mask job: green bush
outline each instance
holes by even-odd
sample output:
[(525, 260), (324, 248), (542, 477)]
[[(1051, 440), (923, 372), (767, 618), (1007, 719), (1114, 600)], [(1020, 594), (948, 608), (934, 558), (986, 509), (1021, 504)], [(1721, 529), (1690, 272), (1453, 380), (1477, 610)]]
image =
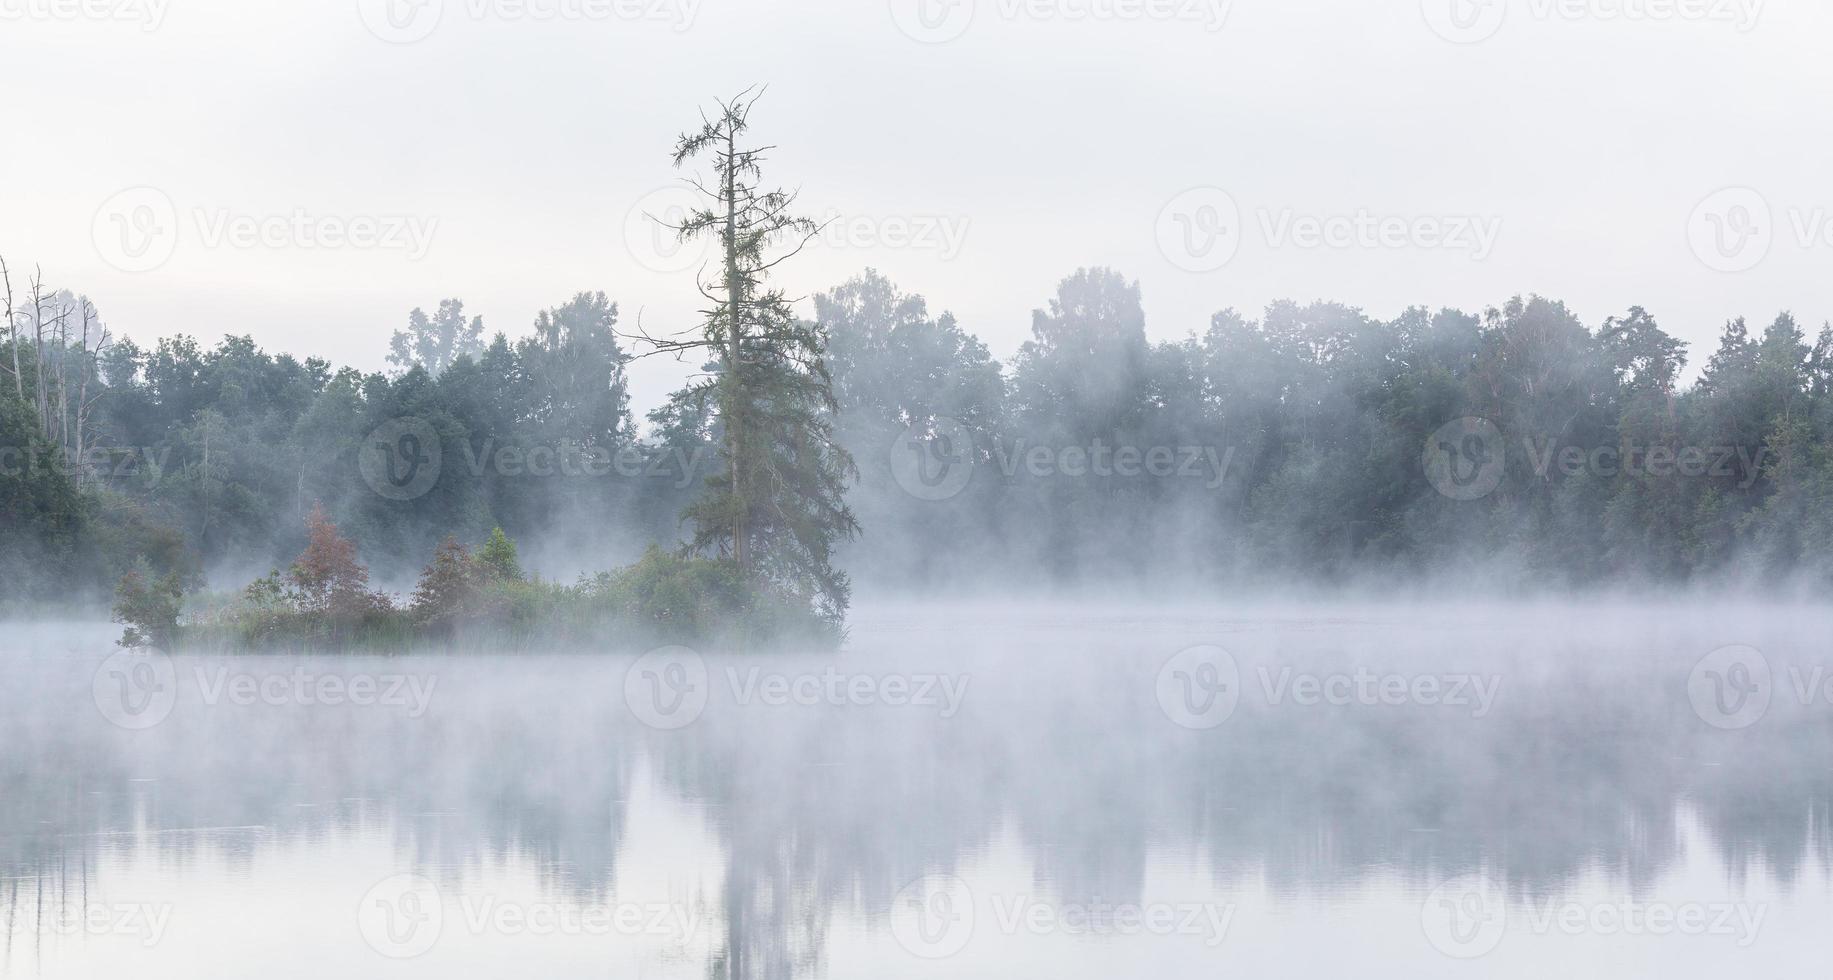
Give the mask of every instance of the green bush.
[(113, 621), (126, 625), (119, 645), (126, 647), (153, 646), (163, 647), (170, 644), (178, 629), (178, 618), (183, 604), (183, 588), (179, 573), (169, 572), (162, 576), (155, 576), (148, 564), (143, 560), (124, 576), (117, 587)]
[(834, 643), (841, 637), (838, 628), (816, 614), (810, 604), (746, 579), (735, 562), (675, 555), (652, 546), (634, 566), (599, 576), (593, 587), (607, 605), (621, 609), (632, 624), (648, 631), (654, 638), (670, 642), (801, 643)]

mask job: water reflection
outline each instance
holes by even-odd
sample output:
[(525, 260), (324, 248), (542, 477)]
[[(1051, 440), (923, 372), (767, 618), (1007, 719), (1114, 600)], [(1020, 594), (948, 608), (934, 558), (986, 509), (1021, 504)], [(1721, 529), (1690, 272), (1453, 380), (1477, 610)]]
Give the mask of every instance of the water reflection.
[[(56, 912), (149, 897), (169, 906), (175, 923), (157, 950), (182, 964), (180, 921), (212, 927), (207, 896), (231, 893), (254, 922), (291, 890), (327, 925), (297, 927), (343, 963), (381, 962), (350, 923), (370, 886), (394, 871), (427, 876), (451, 904), (446, 932), (479, 932), (461, 897), (516, 895), (569, 908), (660, 906), (708, 912), (705, 927), (631, 954), (646, 974), (782, 979), (825, 974), (839, 934), (883, 936), (905, 886), (926, 875), (996, 875), (1052, 903), (1140, 903), (1164, 890), (1153, 881), (1190, 874), (1201, 893), (1274, 906), (1349, 900), (1375, 882), (1415, 900), (1444, 879), (1480, 870), (1521, 902), (1547, 901), (1600, 881), (1621, 896), (1651, 896), (1673, 875), (1718, 877), (1736, 892), (1755, 874), (1792, 893), (1805, 875), (1824, 894), (1833, 785), (1833, 705), (1794, 696), (1787, 669), (1815, 665), (1826, 623), (1770, 611), (1628, 613), (1595, 609), (1553, 615), (1475, 610), (1431, 620), (1377, 613), (1242, 615), (893, 610), (862, 618), (844, 655), (767, 660), (767, 674), (883, 678), (944, 675), (966, 685), (953, 714), (919, 703), (771, 703), (749, 660), (706, 656), (710, 701), (692, 723), (668, 732), (644, 723), (626, 699), (627, 660), (581, 655), (307, 659), (305, 670), (344, 678), (412, 673), (431, 683), (424, 714), (382, 704), (207, 703), (216, 670), (266, 676), (299, 671), (295, 660), (175, 660), (179, 699), (161, 723), (136, 732), (105, 721), (92, 682), (107, 636), (94, 628), (44, 629), (29, 636), (0, 703), (0, 897), (8, 910), (3, 963), (24, 975), (54, 975), (117, 937), (48, 927)], [(1687, 697), (1688, 672), (1709, 649), (1751, 643), (1777, 668), (1775, 702), (1757, 724), (1729, 732), (1705, 722)], [(1154, 686), (1165, 660), (1192, 643), (1220, 644), (1239, 661), (1238, 708), (1208, 731), (1176, 725)], [(1351, 675), (1359, 669), (1380, 676), (1471, 676), (1499, 681), (1493, 705), (1299, 703), (1293, 678)], [(584, 946), (582, 960), (605, 972), (600, 946)]]

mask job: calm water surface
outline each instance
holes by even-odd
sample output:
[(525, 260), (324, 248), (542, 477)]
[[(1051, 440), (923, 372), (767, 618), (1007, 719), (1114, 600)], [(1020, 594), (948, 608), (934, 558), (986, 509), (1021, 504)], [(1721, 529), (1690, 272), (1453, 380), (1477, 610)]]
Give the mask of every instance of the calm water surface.
[(984, 604), (862, 608), (845, 651), (829, 656), (741, 656), (668, 649), (645, 657), (481, 654), (389, 658), (113, 656), (105, 626), (16, 628), (0, 651), (0, 975), (30, 977), (706, 977), (1517, 976), (1710, 977), (1774, 975), (1825, 964), (1833, 784), (1833, 614), (1795, 609), (1668, 607), (1142, 609)]

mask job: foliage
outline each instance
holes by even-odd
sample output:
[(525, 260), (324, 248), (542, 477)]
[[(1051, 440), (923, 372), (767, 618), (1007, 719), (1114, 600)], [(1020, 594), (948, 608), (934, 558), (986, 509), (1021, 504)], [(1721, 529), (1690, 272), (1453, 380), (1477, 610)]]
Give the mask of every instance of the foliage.
[(501, 527), (495, 527), (479, 551), (478, 561), (493, 580), (506, 582), (521, 581), (523, 575), (518, 559), (516, 545), (504, 532)]
[(448, 538), (437, 550), (432, 561), (423, 571), (417, 588), (412, 598), (411, 611), (415, 623), (423, 628), (450, 630), (459, 619), (474, 612), (477, 593), (484, 579), (484, 568), (456, 538)]
[(62, 448), (41, 438), (37, 415), (30, 403), (15, 397), (11, 391), (0, 390), (0, 583), (0, 601), (13, 602), (45, 598), (69, 586), (68, 573), (79, 566), (88, 513), (84, 499), (71, 477)]
[(634, 566), (599, 577), (587, 590), (594, 601), (608, 608), (623, 610), (639, 630), (658, 641), (687, 642), (709, 637), (739, 643), (834, 643), (840, 638), (839, 628), (831, 619), (817, 614), (800, 594), (780, 592), (761, 585), (729, 559), (711, 559), (670, 554), (652, 546)]
[(178, 628), (178, 619), (183, 601), (183, 587), (178, 573), (174, 572), (158, 575), (144, 561), (127, 573), (118, 584), (113, 612), (115, 622), (126, 625), (119, 644), (124, 647), (154, 646), (164, 647), (170, 644)]
[(448, 299), (441, 302), (436, 314), (430, 318), (419, 307), (410, 312), (408, 330), (397, 331), (391, 336), (388, 362), (403, 370), (419, 367), (435, 376), (442, 373), (461, 357), (474, 357), (481, 351), (484, 326), (481, 316), (465, 321), (462, 300)]
[(307, 546), (284, 574), (277, 570), (245, 587), (239, 599), (224, 603), (202, 602), (193, 612), (180, 637), (247, 647), (263, 647), (281, 644), (350, 646), (405, 642), (410, 636), (410, 624), (388, 595), (368, 589), (368, 571), (356, 557), (356, 545), (341, 534), (321, 505), (315, 504), (307, 519)]
[[(1518, 297), (1478, 315), (1416, 308), (1384, 321), (1340, 304), (1274, 302), (1258, 320), (1225, 309), (1203, 334), (1152, 343), (1145, 337), (1137, 287), (1107, 269), (1077, 271), (1033, 317), (1033, 333), (998, 386), (983, 383), (985, 356), (973, 343), (909, 344), (899, 337), (945, 337), (944, 322), (872, 271), (815, 300), (832, 332), (843, 441), (869, 464), (853, 497), (873, 538), (840, 560), (880, 584), (942, 586), (1183, 582), (1396, 582), (1456, 579), (1456, 588), (1554, 588), (1713, 582), (1767, 586), (1833, 582), (1833, 495), (1833, 328), (1811, 343), (1786, 313), (1759, 334), (1734, 320), (1695, 385), (1682, 385), (1688, 350), (1640, 306), (1592, 331), (1557, 301)], [(1467, 416), (1494, 423), (1504, 464), (1498, 487), (1478, 500), (1451, 500), (1430, 485), (1420, 454), (1438, 427)], [(917, 502), (893, 481), (884, 445), (946, 427), (972, 440), (973, 478), (956, 498)], [(1194, 462), (1193, 472), (1114, 473), (1115, 452), (1123, 450)], [(1026, 463), (1034, 451), (1068, 466), (1036, 474)]]
[(250, 584), (237, 598), (196, 602), (189, 622), (176, 632), (168, 621), (165, 634), (194, 645), (260, 649), (281, 646), (329, 645), (334, 647), (400, 649), (431, 643), (466, 643), (493, 648), (564, 647), (639, 649), (667, 642), (746, 647), (789, 644), (831, 646), (842, 637), (836, 626), (816, 614), (800, 597), (761, 590), (730, 561), (677, 556), (652, 547), (636, 565), (587, 578), (572, 586), (506, 576), (452, 537), (442, 543), (422, 573), (410, 603), (401, 608), (381, 597), (368, 607), (342, 612), (321, 598), (328, 591), (300, 574), (301, 568), (346, 564), (334, 528), (315, 527), (319, 555), (302, 559), (286, 577), (277, 571)]
[[(1554, 299), (1519, 296), (1478, 312), (1413, 308), (1386, 319), (1343, 304), (1276, 302), (1257, 314), (1224, 308), (1203, 323), (1147, 325), (1140, 285), (1112, 268), (1079, 268), (1045, 293), (1016, 356), (1002, 365), (962, 322), (874, 271), (818, 296), (807, 320), (771, 276), (818, 229), (761, 178), (767, 150), (749, 142), (753, 96), (743, 93), (675, 143), (675, 165), (710, 165), (702, 203), (673, 225), (676, 234), (717, 244), (698, 324), (646, 351), (696, 356), (703, 373), (647, 414), (646, 433), (632, 419), (618, 303), (590, 290), (535, 315), (528, 336), (491, 335), (452, 298), (392, 337), (387, 375), (262, 350), (249, 335), (165, 337), (145, 347), (111, 333), (87, 299), (35, 283), (0, 345), (0, 607), (10, 611), (58, 600), (104, 603), (119, 583), (136, 581), (136, 604), (219, 579), (284, 568), (230, 597), (194, 596), (185, 628), (336, 642), (494, 628), (583, 635), (607, 627), (693, 634), (713, 629), (715, 614), (750, 617), (736, 632), (795, 632), (803, 610), (837, 633), (854, 583), (957, 589), (1182, 584), (1447, 582), (1458, 588), (1596, 588), (1683, 583), (1823, 589), (1833, 571), (1833, 327), (1811, 335), (1794, 316), (1730, 321), (1695, 378), (1687, 347), (1640, 306), (1591, 327)], [(1473, 416), (1494, 425), (1502, 471), (1493, 490), (1471, 501), (1434, 488), (1420, 457), (1442, 425)], [(383, 426), (408, 421), (444, 462), (432, 484), (405, 500), (376, 491), (359, 460)], [(913, 447), (958, 450), (972, 472), (947, 500), (918, 499), (897, 478)], [(539, 577), (602, 568), (654, 545), (634, 566), (562, 585)], [(421, 582), (409, 604), (371, 590), (376, 583)]]
[(386, 611), (391, 604), (386, 596), (368, 591), (368, 570), (357, 560), (355, 544), (340, 534), (320, 504), (315, 504), (307, 522), (308, 547), (291, 566), (288, 575), (288, 582), (296, 591), (301, 612), (319, 614), (334, 619), (360, 619), (371, 612)]

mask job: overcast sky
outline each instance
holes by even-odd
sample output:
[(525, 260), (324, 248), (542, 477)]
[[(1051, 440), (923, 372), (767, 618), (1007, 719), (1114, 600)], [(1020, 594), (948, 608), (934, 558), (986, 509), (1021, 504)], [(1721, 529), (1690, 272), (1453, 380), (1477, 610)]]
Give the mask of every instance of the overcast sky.
[[(264, 346), (376, 370), (409, 309), (458, 296), (494, 330), (524, 334), (537, 309), (601, 288), (654, 331), (693, 323), (693, 256), (656, 251), (640, 215), (670, 206), (670, 142), (714, 97), (769, 83), (754, 121), (759, 139), (780, 145), (767, 176), (802, 189), (805, 212), (840, 219), (828, 241), (783, 269), (786, 289), (809, 295), (873, 265), (1010, 355), (1060, 278), (1081, 265), (1109, 265), (1140, 281), (1154, 338), (1200, 332), (1216, 309), (1256, 311), (1275, 298), (1340, 300), (1386, 318), (1413, 304), (1479, 309), (1523, 292), (1564, 299), (1591, 325), (1638, 303), (1693, 346), (1696, 369), (1726, 318), (1793, 311), (1813, 328), (1833, 313), (1833, 138), (1833, 7), (1822, 0), (961, 0), (300, 0), (0, 0), (0, 76), (11, 143), (0, 157), (0, 251), (16, 269), (41, 264), (50, 283), (90, 294), (113, 327), (145, 344), (164, 334), (251, 334)], [(636, 377), (639, 408), (673, 385), (673, 368), (646, 363)]]

